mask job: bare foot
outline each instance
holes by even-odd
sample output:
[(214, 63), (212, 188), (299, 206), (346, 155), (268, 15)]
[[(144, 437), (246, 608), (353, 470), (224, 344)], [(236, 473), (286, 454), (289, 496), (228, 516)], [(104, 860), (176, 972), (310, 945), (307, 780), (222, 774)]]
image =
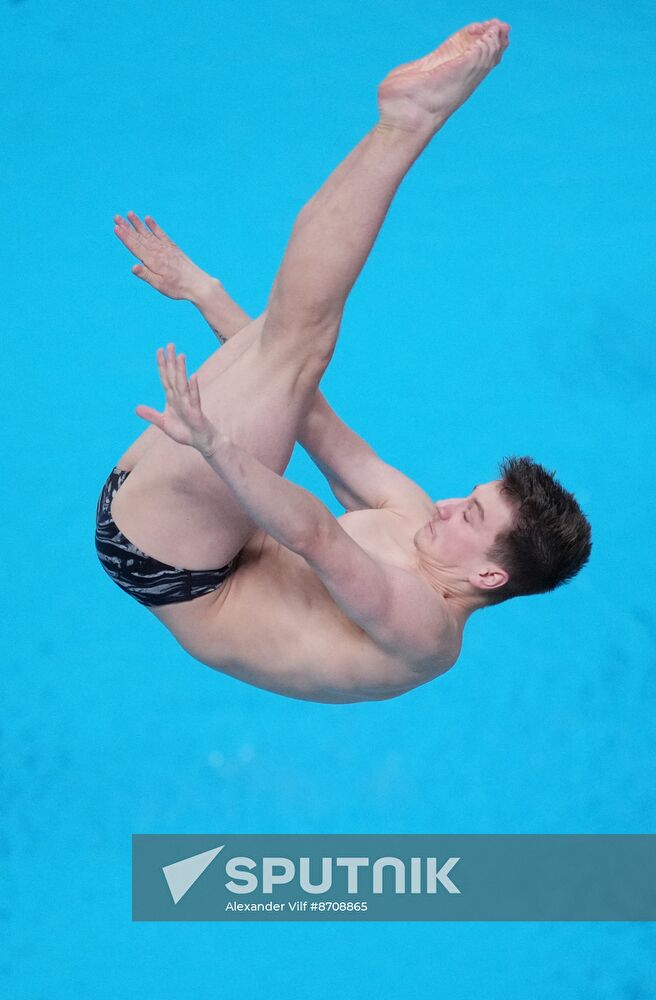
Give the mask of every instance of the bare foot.
[(510, 26), (496, 19), (484, 22), (471, 24), (452, 35), (435, 50), (424, 57), (396, 68), (389, 73), (377, 89), (381, 124), (407, 129), (430, 128), (434, 131), (467, 99), (493, 67), (497, 65), (509, 43)]

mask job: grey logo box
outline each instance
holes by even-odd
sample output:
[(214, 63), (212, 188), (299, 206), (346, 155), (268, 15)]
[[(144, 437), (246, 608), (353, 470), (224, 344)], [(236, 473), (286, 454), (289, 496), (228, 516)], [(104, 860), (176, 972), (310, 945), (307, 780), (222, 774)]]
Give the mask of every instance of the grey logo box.
[(293, 920), (454, 921), (652, 921), (656, 919), (656, 835), (265, 835), (239, 834), (168, 835), (142, 834), (133, 836), (133, 921)]

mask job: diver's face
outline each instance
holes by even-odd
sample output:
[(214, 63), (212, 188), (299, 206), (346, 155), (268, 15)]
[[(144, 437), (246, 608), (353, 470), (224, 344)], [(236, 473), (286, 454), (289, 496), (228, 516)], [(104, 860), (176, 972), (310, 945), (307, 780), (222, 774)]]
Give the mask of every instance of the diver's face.
[(510, 528), (512, 521), (512, 507), (499, 493), (500, 479), (476, 486), (467, 497), (447, 499), (436, 501), (433, 516), (415, 535), (415, 545), (435, 566), (444, 568), (462, 570), (466, 576), (479, 573), (487, 562), (486, 555), (499, 533)]

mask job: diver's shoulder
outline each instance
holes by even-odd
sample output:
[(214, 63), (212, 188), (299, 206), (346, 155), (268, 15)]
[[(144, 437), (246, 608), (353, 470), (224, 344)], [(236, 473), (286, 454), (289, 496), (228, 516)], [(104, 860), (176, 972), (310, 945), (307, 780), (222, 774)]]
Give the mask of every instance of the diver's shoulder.
[(463, 643), (463, 624), (458, 617), (453, 615), (448, 607), (447, 602), (441, 595), (436, 594), (434, 623), (429, 633), (423, 636), (413, 649), (407, 650), (409, 664), (413, 670), (427, 680), (445, 673), (453, 667), (460, 657)]

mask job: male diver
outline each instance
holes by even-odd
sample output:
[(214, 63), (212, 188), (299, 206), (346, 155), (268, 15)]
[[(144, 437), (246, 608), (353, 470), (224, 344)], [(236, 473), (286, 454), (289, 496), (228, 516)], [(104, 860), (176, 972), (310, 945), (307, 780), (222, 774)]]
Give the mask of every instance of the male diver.
[[(133, 271), (167, 296), (195, 301), (224, 343), (189, 379), (184, 358), (171, 343), (156, 354), (167, 403), (163, 413), (141, 404), (135, 412), (151, 424), (118, 461), (103, 487), (97, 509), (96, 548), (102, 565), (119, 586), (154, 613), (193, 657), (215, 668), (264, 689), (297, 698), (338, 703), (395, 697), (447, 671), (458, 659), (465, 622), (475, 610), (516, 596), (549, 591), (572, 578), (590, 557), (590, 526), (574, 498), (541, 466), (526, 457), (505, 460), (498, 479), (478, 485), (465, 497), (434, 502), (422, 488), (386, 463), (336, 416), (317, 388), (335, 348), (345, 301), (370, 251), (398, 186), (423, 149), (502, 57), (509, 42), (509, 25), (495, 19), (463, 27), (428, 56), (394, 69), (378, 87), (379, 120), (299, 214), (264, 313), (252, 322), (220, 285), (193, 264), (150, 217), (116, 217), (115, 233), (141, 262)], [(324, 473), (346, 512), (337, 519), (316, 497), (282, 477), (298, 439)]]

